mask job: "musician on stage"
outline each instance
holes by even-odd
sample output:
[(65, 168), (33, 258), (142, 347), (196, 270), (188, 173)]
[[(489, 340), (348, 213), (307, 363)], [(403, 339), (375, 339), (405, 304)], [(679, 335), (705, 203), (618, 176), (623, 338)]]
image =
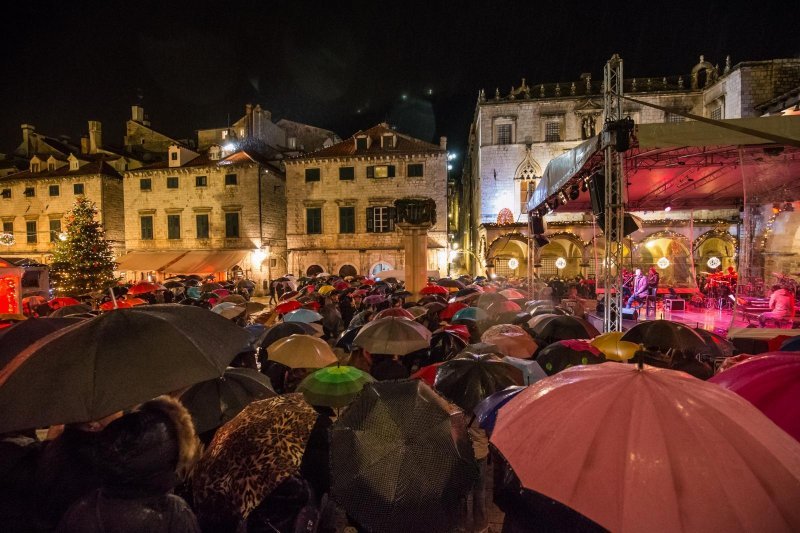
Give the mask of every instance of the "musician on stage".
[(770, 319), (776, 322), (776, 325), (779, 326), (781, 321), (794, 318), (795, 308), (795, 302), (794, 295), (788, 290), (776, 284), (772, 286), (772, 293), (769, 300), (769, 305), (770, 311), (763, 313), (759, 316), (759, 322), (762, 328), (766, 326), (766, 321)]
[(640, 268), (635, 269), (635, 274), (633, 280), (632, 295), (627, 299), (626, 307), (630, 308), (634, 301), (647, 295), (648, 287), (648, 280), (642, 273)]
[(660, 279), (660, 276), (655, 267), (651, 266), (648, 273), (647, 278), (648, 291), (649, 295), (654, 297), (657, 296), (657, 292)]
[(738, 275), (735, 270), (734, 266), (730, 266), (726, 269), (728, 273), (726, 277), (730, 285), (729, 286), (732, 295), (736, 293), (736, 288), (738, 281)]
[(623, 299), (628, 298), (632, 292), (632, 288), (633, 274), (625, 268), (623, 266), (621, 275), (622, 279), (622, 293)]

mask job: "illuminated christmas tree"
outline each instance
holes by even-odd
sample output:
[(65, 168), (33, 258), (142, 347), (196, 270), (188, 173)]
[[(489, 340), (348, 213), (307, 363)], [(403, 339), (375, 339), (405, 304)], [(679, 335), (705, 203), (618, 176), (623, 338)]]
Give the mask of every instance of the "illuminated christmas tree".
[(56, 293), (61, 296), (79, 296), (95, 291), (104, 291), (116, 284), (117, 280), (114, 276), (115, 262), (111, 244), (106, 240), (104, 228), (96, 219), (97, 212), (95, 204), (84, 198), (79, 198), (72, 209), (66, 216), (66, 231), (56, 241), (50, 275)]

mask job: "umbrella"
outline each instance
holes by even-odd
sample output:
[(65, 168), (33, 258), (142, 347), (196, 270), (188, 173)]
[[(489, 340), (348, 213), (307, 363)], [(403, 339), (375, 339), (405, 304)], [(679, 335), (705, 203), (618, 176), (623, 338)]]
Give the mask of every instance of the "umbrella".
[(438, 294), (445, 295), (449, 294), (448, 289), (440, 285), (430, 285), (430, 284), (420, 289), (419, 293), (423, 295), (429, 295)]
[(381, 318), (390, 317), (400, 317), (409, 319), (414, 320), (415, 318), (413, 314), (402, 308), (393, 307), (393, 308), (384, 309), (376, 314), (373, 318), (374, 321)]
[(216, 289), (210, 292), (214, 295), (215, 295), (220, 298), (224, 298), (230, 295), (232, 293), (228, 290), (223, 288), (224, 289)]
[(515, 289), (506, 289), (499, 291), (499, 293), (509, 299), (524, 299), (528, 296)]
[(437, 285), (448, 288), (454, 288), (458, 290), (462, 290), (466, 287), (461, 281), (448, 278), (441, 278), (435, 282)]
[(142, 294), (150, 293), (155, 292), (159, 290), (164, 290), (166, 287), (156, 283), (148, 282), (144, 281), (138, 283), (134, 285), (129, 288), (127, 294), (132, 296)]
[(773, 352), (748, 359), (710, 378), (709, 381), (736, 393), (751, 403), (785, 431), (800, 442), (800, 405), (797, 400), (800, 396), (800, 352)]
[(330, 293), (336, 290), (334, 286), (330, 285), (323, 285), (316, 291), (321, 295), (325, 295)]
[(528, 385), (535, 383), (543, 378), (547, 377), (547, 374), (537, 361), (506, 356), (501, 359), (507, 363), (521, 370), (523, 377), (523, 384)]
[(243, 280), (240, 280), (235, 283), (235, 287), (238, 289), (242, 289), (253, 290), (256, 288), (256, 284), (254, 281), (246, 279), (241, 279)]
[(428, 347), (431, 337), (431, 332), (419, 323), (408, 319), (397, 317), (388, 317), (372, 321), (363, 326), (354, 339), (354, 345), (359, 346), (372, 353), (384, 354), (403, 355)]
[(463, 412), (441, 398), (425, 383), (415, 380), (367, 383), (358, 397), (333, 425), (331, 433), (331, 493), (350, 516), (368, 531), (397, 532), (423, 531), (432, 533), (449, 531), (454, 527), (460, 498), (468, 493), (477, 477), (477, 469), (471, 444), (467, 435)]
[(103, 311), (111, 311), (117, 309), (125, 309), (135, 307), (129, 303), (124, 300), (119, 300), (113, 301), (111, 300), (100, 304), (99, 309)]
[(301, 293), (298, 291), (288, 291), (290, 292), (286, 292), (280, 297), (280, 301), (287, 301), (295, 298)]
[(498, 302), (506, 301), (508, 299), (506, 297), (498, 293), (493, 293), (485, 292), (478, 297), (475, 301), (475, 305), (483, 309), (487, 309), (491, 304)]
[(374, 294), (364, 298), (363, 302), (368, 305), (375, 305), (386, 301), (386, 297), (380, 294)]
[(222, 298), (221, 302), (225, 303), (228, 302), (236, 304), (244, 304), (248, 301), (241, 295), (237, 294), (232, 294), (226, 296)]
[[(456, 356), (466, 348), (467, 342), (457, 332), (445, 330), (439, 330), (431, 335), (430, 348), (428, 351), (428, 361), (432, 362), (448, 360)], [(454, 326), (463, 328), (466, 326)]]
[(800, 336), (796, 336), (788, 339), (783, 342), (780, 348), (780, 351), (787, 351), (791, 352), (796, 351), (800, 351)]
[(296, 300), (291, 300), (289, 301), (283, 302), (277, 305), (274, 309), (275, 312), (282, 315), (301, 308), (302, 304)]
[(335, 347), (343, 349), (349, 351), (348, 352), (353, 350), (353, 342), (356, 336), (360, 330), (361, 326), (352, 327), (344, 331), (339, 337), (335, 345)]
[(363, 279), (360, 284), (370, 286), (375, 285), (376, 282), (374, 280), (370, 279)]
[(437, 301), (433, 301), (435, 302), (430, 302), (423, 305), (423, 307), (427, 309), (428, 312), (436, 313), (440, 312), (444, 310), (448, 307), (448, 304)]
[(279, 339), (267, 347), (268, 359), (282, 364), (290, 368), (321, 368), (336, 363), (338, 360), (328, 344), (321, 339), (307, 335), (292, 334), (288, 337)]
[(48, 315), (49, 318), (54, 318), (67, 317), (73, 315), (88, 313), (92, 311), (92, 309), (90, 306), (83, 304), (79, 304), (77, 305), (70, 305), (58, 308)]
[(308, 335), (314, 335), (315, 331), (310, 325), (297, 322), (282, 322), (272, 326), (267, 330), (261, 343), (262, 347), (267, 347), (279, 339), (287, 337), (293, 334)]
[(351, 366), (335, 366), (320, 369), (307, 376), (297, 387), (297, 392), (301, 392), (308, 403), (312, 405), (339, 408), (349, 405), (359, 393), (365, 384), (375, 381), (369, 374)]
[(483, 342), (496, 345), (503, 355), (523, 358), (530, 358), (537, 350), (538, 346), (531, 336), (522, 328), (515, 325), (502, 324), (489, 327), (480, 338)]
[(46, 303), (53, 309), (57, 309), (68, 306), (77, 305), (81, 305), (81, 302), (73, 298), (69, 297), (56, 297)]
[(622, 341), (623, 332), (608, 332), (591, 339), (590, 344), (599, 350), (604, 356), (608, 360), (624, 362), (632, 359), (639, 348), (639, 345), (628, 341)]
[(313, 427), (317, 419), (317, 412), (303, 400), (302, 394), (292, 393), (252, 402), (234, 418), (219, 429), (195, 468), (192, 481), (194, 501), (198, 509), (212, 519), (225, 517), (244, 519), (285, 479), (298, 473), (304, 451)]
[(4, 406), (0, 422), (0, 432), (58, 424), (96, 420), (164, 393), (175, 391), (202, 381), (221, 376), (228, 363), (248, 344), (249, 336), (247, 332), (215, 314), (190, 306), (165, 304), (119, 310), (77, 323), (40, 339), (15, 357), (0, 373), (0, 405)]
[(485, 430), (490, 437), (496, 422), (497, 414), (500, 408), (525, 389), (525, 386), (511, 386), (496, 392), (487, 397), (477, 405), (473, 411), (476, 417), (479, 427)]
[(433, 387), (439, 367), (444, 363), (443, 361), (424, 366), (416, 372), (410, 376), (413, 379), (418, 379), (422, 380), (428, 384), (429, 386)]
[(219, 314), (227, 319), (232, 319), (241, 316), (245, 312), (245, 308), (231, 302), (224, 302), (216, 305), (210, 310), (213, 312)]
[(297, 309), (286, 314), (283, 318), (284, 322), (291, 322), (312, 323), (323, 319), (322, 315), (310, 309)]
[(202, 281), (203, 277), (197, 274), (190, 274), (192, 275), (187, 275), (186, 274), (185, 279), (189, 280)]
[(202, 433), (217, 428), (232, 419), (250, 403), (254, 401), (276, 396), (268, 377), (253, 368), (227, 368), (222, 377), (195, 384), (180, 396), (180, 400), (189, 411), (192, 417), (197, 433)]
[(132, 307), (142, 305), (147, 305), (149, 302), (143, 299), (134, 297), (129, 297), (127, 295), (123, 301), (127, 304)]
[(349, 283), (345, 281), (339, 281), (334, 284), (334, 288), (339, 291), (342, 291), (350, 288), (351, 287)]
[(37, 340), (51, 333), (83, 321), (79, 318), (48, 318), (32, 318), (17, 323), (5, 329), (0, 332), (0, 369), (4, 368), (15, 356)]
[(439, 315), (442, 320), (448, 320), (452, 319), (456, 312), (457, 312), (468, 307), (467, 305), (461, 302), (454, 302), (447, 305), (447, 307), (440, 312)]
[(498, 301), (491, 304), (486, 308), (487, 313), (492, 317), (496, 317), (500, 315), (509, 313), (514, 314), (518, 313), (523, 310), (519, 305), (512, 301), (506, 300), (502, 301)]
[(548, 375), (551, 376), (569, 367), (579, 365), (599, 364), (605, 361), (605, 357), (602, 355), (601, 351), (585, 340), (561, 340), (553, 343), (543, 348), (535, 359)]
[(413, 306), (406, 309), (412, 316), (415, 320), (421, 317), (426, 315), (428, 310), (422, 306)]
[(169, 289), (182, 288), (186, 286), (183, 282), (174, 280), (169, 280), (171, 281), (167, 281), (162, 285), (166, 288)]
[(549, 341), (575, 339), (591, 339), (601, 334), (596, 328), (586, 321), (580, 318), (573, 316), (555, 316), (543, 319), (530, 328), (538, 338), (546, 339)]
[(452, 318), (452, 322), (462, 319), (467, 319), (479, 321), (484, 320), (488, 318), (488, 313), (484, 309), (476, 307), (468, 307), (458, 311), (454, 314)]
[(653, 320), (636, 324), (623, 335), (622, 340), (641, 344), (648, 348), (655, 348), (661, 351), (665, 352), (671, 349), (678, 349), (694, 353), (703, 353), (709, 350), (703, 337), (691, 328), (681, 323), (665, 320)]
[(221, 284), (213, 282), (206, 282), (201, 285), (201, 291), (204, 292), (212, 292), (216, 290), (222, 289), (224, 288)]
[(504, 362), (492, 354), (465, 354), (461, 357), (444, 362), (438, 369), (433, 387), (444, 396), (467, 412), (471, 412), (481, 401), (491, 394), (510, 386), (522, 384), (522, 372), (517, 368)]
[[(571, 368), (527, 388), (500, 409), (491, 441), (516, 473), (523, 486), (564, 504), (610, 531), (788, 531), (800, 529), (800, 444), (776, 426), (744, 399), (718, 386), (672, 370), (608, 363)], [(709, 505), (709, 495), (725, 495), (713, 498), (713, 505)]]
[(721, 336), (717, 334), (702, 328), (694, 328), (694, 331), (698, 333), (706, 342), (707, 354), (713, 357), (719, 358), (732, 356), (734, 354), (735, 348), (732, 343)]

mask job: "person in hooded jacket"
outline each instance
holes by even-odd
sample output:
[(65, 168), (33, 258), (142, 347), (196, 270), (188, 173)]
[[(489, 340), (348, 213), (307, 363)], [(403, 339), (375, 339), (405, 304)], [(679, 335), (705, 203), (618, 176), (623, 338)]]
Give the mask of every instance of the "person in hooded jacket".
[(192, 533), (200, 531), (195, 515), (184, 500), (171, 492), (182, 477), (186, 476), (199, 455), (200, 448), (190, 414), (176, 399), (165, 395), (145, 403), (107, 426), (98, 441), (96, 464), (102, 482), (100, 487), (79, 499), (61, 519), (57, 532), (108, 533), (138, 531), (153, 533)]

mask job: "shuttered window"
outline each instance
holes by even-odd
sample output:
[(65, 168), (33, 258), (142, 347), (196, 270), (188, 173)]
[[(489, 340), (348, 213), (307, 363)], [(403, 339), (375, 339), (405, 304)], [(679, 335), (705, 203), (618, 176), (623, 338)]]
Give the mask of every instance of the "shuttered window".
[(367, 226), (367, 232), (376, 233), (394, 232), (395, 207), (379, 206), (377, 207), (369, 207), (366, 212)]

